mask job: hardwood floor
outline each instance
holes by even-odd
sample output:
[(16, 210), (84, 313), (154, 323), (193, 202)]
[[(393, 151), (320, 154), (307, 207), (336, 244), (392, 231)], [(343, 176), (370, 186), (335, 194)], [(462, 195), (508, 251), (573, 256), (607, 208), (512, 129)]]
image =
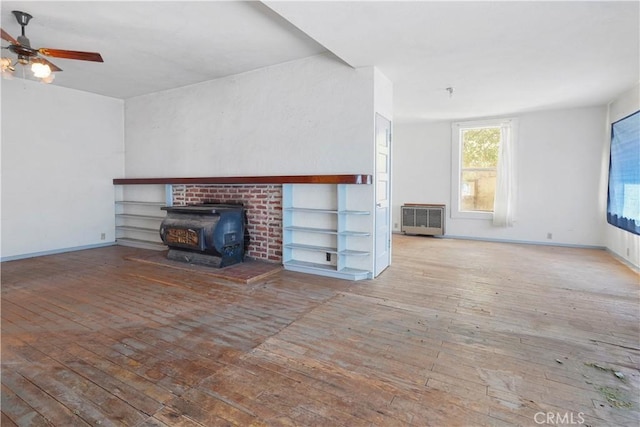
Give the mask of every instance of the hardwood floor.
[(393, 264), (376, 281), (350, 282), (282, 271), (260, 282), (246, 285), (214, 279), (210, 275), (124, 259), (145, 251), (118, 246), (2, 263), (2, 426), (79, 426), (83, 425), (168, 426), (266, 425), (273, 426), (481, 426), (546, 425), (637, 426), (640, 422), (640, 277), (602, 250), (507, 244), (395, 235)]

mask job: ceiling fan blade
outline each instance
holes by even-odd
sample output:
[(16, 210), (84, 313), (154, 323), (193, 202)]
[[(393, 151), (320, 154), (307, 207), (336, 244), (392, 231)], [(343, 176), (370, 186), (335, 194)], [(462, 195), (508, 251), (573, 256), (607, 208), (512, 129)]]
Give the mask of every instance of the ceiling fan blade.
[(19, 45), (18, 41), (2, 29), (0, 27), (0, 32), (1, 38), (9, 42), (14, 45)]
[(63, 71), (63, 70), (51, 62), (44, 58), (40, 57), (37, 57), (39, 58), (33, 60), (32, 62), (39, 62), (48, 65), (52, 72), (56, 72)]
[(45, 48), (38, 49), (40, 54), (59, 58), (72, 59), (89, 61), (100, 62), (104, 62), (100, 54), (93, 52), (88, 52), (65, 50)]

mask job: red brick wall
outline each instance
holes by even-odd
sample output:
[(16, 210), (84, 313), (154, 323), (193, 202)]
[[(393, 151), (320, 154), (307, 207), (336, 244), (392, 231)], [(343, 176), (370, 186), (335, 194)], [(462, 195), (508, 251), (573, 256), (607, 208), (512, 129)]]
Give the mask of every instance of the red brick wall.
[(205, 203), (243, 203), (247, 213), (248, 228), (251, 239), (248, 248), (245, 248), (245, 255), (253, 259), (281, 263), (282, 259), (282, 186), (273, 184), (241, 185), (174, 185), (172, 199), (175, 206)]

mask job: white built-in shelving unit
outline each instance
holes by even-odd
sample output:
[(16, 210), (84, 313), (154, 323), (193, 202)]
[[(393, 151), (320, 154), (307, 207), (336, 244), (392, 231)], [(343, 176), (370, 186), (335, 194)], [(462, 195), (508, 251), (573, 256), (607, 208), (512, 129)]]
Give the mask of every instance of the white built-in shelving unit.
[(369, 200), (360, 196), (360, 190), (365, 186), (350, 184), (284, 184), (283, 189), (283, 264), (285, 269), (295, 271), (353, 280), (367, 279), (372, 277), (371, 261), (372, 253), (371, 213), (366, 204), (362, 206), (362, 200)]
[(159, 233), (160, 225), (166, 214), (161, 208), (171, 204), (167, 197), (171, 192), (169, 186), (161, 185), (147, 185), (141, 186), (128, 185), (116, 187), (115, 217), (116, 243), (121, 245), (163, 250), (167, 248), (162, 241)]

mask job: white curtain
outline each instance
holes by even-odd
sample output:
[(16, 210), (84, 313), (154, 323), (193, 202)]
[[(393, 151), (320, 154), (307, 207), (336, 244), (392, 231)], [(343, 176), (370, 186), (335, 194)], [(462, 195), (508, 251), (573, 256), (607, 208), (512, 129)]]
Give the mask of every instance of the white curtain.
[(494, 205), (493, 226), (509, 227), (513, 225), (515, 215), (516, 193), (515, 145), (515, 123), (512, 121), (501, 125), (501, 140), (498, 159), (496, 187)]

